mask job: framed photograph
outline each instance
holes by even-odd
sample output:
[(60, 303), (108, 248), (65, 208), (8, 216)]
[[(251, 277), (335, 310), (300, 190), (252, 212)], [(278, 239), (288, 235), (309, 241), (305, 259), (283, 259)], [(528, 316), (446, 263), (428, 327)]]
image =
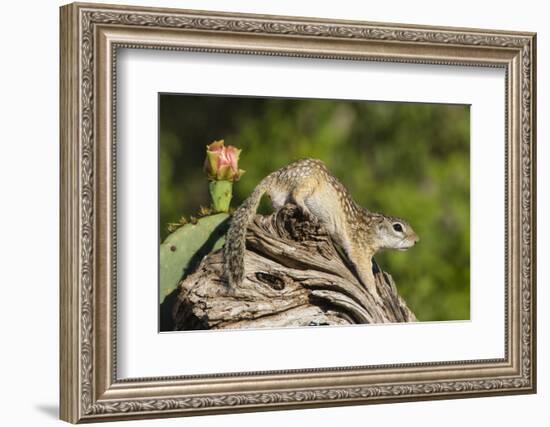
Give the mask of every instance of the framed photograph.
[(71, 423), (526, 393), (536, 392), (536, 239), (535, 126), (536, 36), (529, 33), (87, 4), (70, 4), (61, 8), (61, 51), (60, 116), (61, 154), (60, 417)]

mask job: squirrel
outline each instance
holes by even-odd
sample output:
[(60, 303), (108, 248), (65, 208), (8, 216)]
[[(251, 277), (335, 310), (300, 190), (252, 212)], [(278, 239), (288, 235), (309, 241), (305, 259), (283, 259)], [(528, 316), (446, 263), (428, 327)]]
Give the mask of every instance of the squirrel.
[(224, 249), (224, 265), (225, 275), (230, 287), (240, 286), (244, 278), (244, 260), (246, 231), (255, 214), (262, 196), (267, 193), (276, 211), (288, 203), (293, 203), (299, 207), (306, 216), (315, 217), (328, 233), (333, 241), (342, 248), (361, 282), (378, 303), (381, 303), (372, 268), (372, 256), (381, 249), (392, 249), (405, 250), (415, 245), (419, 240), (418, 236), (407, 222), (400, 218), (372, 212), (358, 205), (352, 198), (345, 186), (333, 176), (322, 161), (315, 159), (303, 159), (292, 163), (268, 175), (257, 185), (252, 193), (235, 211), (226, 238)]

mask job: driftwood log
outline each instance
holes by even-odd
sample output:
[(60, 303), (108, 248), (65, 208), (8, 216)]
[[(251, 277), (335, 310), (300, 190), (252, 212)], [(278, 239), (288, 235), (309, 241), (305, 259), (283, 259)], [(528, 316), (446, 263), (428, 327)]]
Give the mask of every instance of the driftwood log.
[(300, 210), (291, 204), (268, 216), (257, 215), (247, 231), (245, 266), (245, 279), (241, 286), (231, 290), (223, 278), (223, 254), (221, 250), (215, 251), (204, 258), (195, 271), (180, 282), (173, 310), (174, 330), (215, 329), (333, 325), (406, 322), (415, 321), (414, 315), (400, 296), (390, 275), (380, 270), (374, 261), (373, 267), (379, 293), (384, 303), (380, 306), (360, 283), (351, 266), (321, 226), (313, 219), (304, 217)]

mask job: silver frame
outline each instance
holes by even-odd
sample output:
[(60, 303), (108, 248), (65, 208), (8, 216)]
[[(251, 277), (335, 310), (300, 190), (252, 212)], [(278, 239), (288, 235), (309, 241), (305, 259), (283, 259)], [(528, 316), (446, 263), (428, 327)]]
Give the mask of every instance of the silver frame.
[[(60, 87), (61, 183), (60, 348), (61, 418), (72, 423), (80, 422), (359, 404), (508, 394), (531, 393), (536, 391), (535, 278), (536, 261), (535, 108), (535, 67), (536, 37), (533, 33), (451, 28), (222, 13), (76, 3), (61, 7), (61, 82)], [(118, 48), (156, 49), (370, 61), (499, 67), (506, 70), (506, 176), (506, 231), (506, 311), (505, 355), (502, 359), (224, 374), (163, 378), (116, 379), (116, 148), (116, 58)]]

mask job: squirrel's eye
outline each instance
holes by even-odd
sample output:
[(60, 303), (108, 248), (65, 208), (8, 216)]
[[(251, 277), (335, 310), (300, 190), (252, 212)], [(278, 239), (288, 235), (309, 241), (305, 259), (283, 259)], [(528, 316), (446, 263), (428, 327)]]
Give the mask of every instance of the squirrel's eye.
[(403, 230), (403, 228), (401, 224), (399, 223), (394, 223), (393, 225), (393, 229), (398, 232), (402, 232)]

